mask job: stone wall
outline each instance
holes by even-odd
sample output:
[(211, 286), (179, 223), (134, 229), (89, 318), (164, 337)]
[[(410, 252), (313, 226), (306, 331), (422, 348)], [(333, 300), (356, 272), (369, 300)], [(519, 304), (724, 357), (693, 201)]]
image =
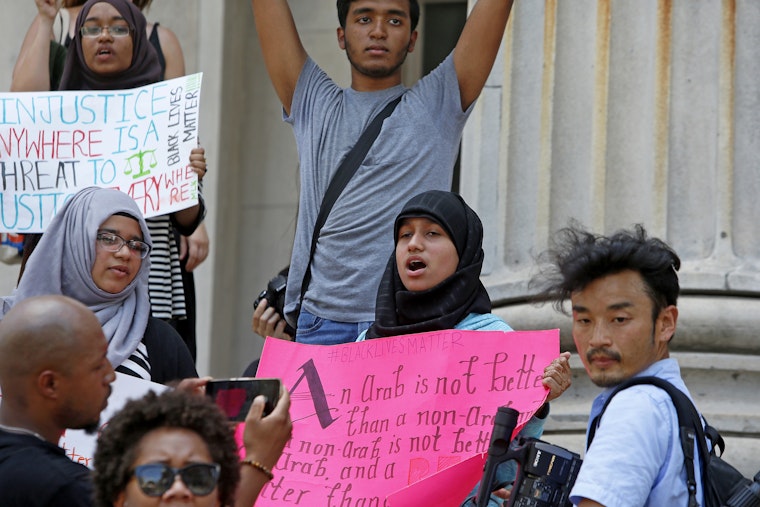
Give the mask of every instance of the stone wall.
[[(760, 427), (760, 397), (756, 389), (760, 367), (760, 345), (756, 331), (760, 309), (760, 231), (755, 221), (760, 209), (759, 135), (760, 109), (756, 71), (760, 57), (760, 4), (750, 1), (673, 2), (668, 0), (628, 2), (547, 0), (543, 2), (516, 2), (501, 59), (468, 125), (463, 152), (462, 192), (486, 221), (486, 265), (484, 280), (503, 317), (517, 329), (561, 327), (563, 349), (574, 350), (567, 316), (525, 303), (531, 294), (528, 282), (536, 272), (535, 256), (547, 247), (554, 231), (574, 221), (603, 234), (639, 223), (674, 247), (682, 259), (679, 327), (671, 346), (701, 411), (729, 438), (726, 457), (752, 476), (760, 467), (757, 438)], [(600, 391), (590, 383), (578, 358), (574, 357), (575, 387), (555, 403), (547, 430), (547, 439), (563, 438), (575, 449), (581, 449), (591, 399)]]
[[(758, 471), (758, 357), (757, 324), (760, 313), (760, 199), (760, 79), (760, 3), (755, 0), (674, 1), (670, 0), (517, 0), (499, 59), (465, 131), (460, 189), (486, 223), (486, 264), (483, 278), (500, 314), (517, 329), (562, 328), (563, 349), (573, 350), (568, 318), (548, 308), (526, 304), (535, 256), (547, 246), (553, 232), (573, 219), (596, 231), (607, 232), (639, 222), (674, 246), (683, 259), (679, 329), (673, 344), (688, 384), (709, 420), (729, 436), (727, 457), (749, 475)], [(199, 371), (219, 376), (235, 376), (259, 353), (263, 342), (250, 331), (251, 303), (268, 279), (289, 260), (297, 202), (297, 157), (290, 128), (281, 121), (281, 109), (264, 70), (249, 1), (156, 0), (147, 15), (178, 32), (189, 72), (204, 71), (200, 137), (208, 152), (211, 167), (205, 188), (209, 210), (207, 222), (212, 239), (211, 257), (197, 272), (199, 307)], [(306, 49), (330, 75), (348, 77), (345, 57), (336, 47), (334, 1), (290, 0)], [(547, 429), (547, 439), (581, 451), (589, 403), (599, 390), (591, 385), (575, 357), (575, 386), (554, 405)], [(0, 89), (7, 90), (16, 53), (35, 8), (31, 0), (6, 5), (0, 24), (9, 43), (0, 47)], [(0, 267), (0, 286), (5, 294), (15, 278), (15, 269)], [(420, 61), (411, 57), (405, 78), (413, 82)]]

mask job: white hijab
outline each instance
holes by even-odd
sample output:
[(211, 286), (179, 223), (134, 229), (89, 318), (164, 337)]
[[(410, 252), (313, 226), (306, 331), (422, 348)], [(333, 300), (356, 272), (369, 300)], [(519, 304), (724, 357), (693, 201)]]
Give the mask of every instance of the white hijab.
[(151, 244), (150, 235), (144, 219), (135, 201), (121, 191), (90, 186), (80, 191), (67, 201), (53, 218), (28, 261), (18, 286), (10, 296), (1, 298), (0, 317), (4, 316), (14, 304), (32, 296), (52, 294), (62, 294), (77, 300), (89, 307), (96, 315), (109, 342), (108, 358), (114, 367), (121, 365), (136, 349), (143, 337), (150, 314), (150, 305), (148, 293), (148, 277), (150, 269), (150, 256), (143, 259), (139, 270), (133, 281), (120, 293), (112, 294), (98, 288), (92, 277), (91, 272), (96, 256), (96, 235), (101, 224), (116, 213), (126, 213), (138, 221), (145, 242)]

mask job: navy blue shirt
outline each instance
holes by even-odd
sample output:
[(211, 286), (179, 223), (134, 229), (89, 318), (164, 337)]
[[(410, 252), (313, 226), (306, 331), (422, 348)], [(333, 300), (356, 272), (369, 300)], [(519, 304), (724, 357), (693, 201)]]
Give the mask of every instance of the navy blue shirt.
[(88, 468), (69, 459), (61, 448), (32, 435), (15, 433), (0, 429), (0, 506), (5, 507), (50, 507), (54, 506), (79, 507), (94, 507), (91, 473)]

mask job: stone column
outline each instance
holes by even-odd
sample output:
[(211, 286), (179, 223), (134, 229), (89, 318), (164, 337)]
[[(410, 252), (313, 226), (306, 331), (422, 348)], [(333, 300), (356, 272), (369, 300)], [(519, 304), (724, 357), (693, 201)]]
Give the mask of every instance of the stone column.
[[(681, 364), (688, 387), (708, 420), (728, 438), (727, 458), (750, 476), (756, 472), (758, 444), (752, 438), (760, 434), (760, 348), (757, 336), (760, 311), (760, 153), (760, 85), (757, 78), (760, 61), (760, 3), (753, 0), (674, 1), (670, 0), (548, 0), (515, 2), (501, 54), (487, 86), (469, 122), (463, 144), (461, 191), (484, 219), (486, 232), (484, 280), (499, 312), (515, 329), (561, 327), (563, 349), (574, 350), (567, 317), (546, 306), (531, 305), (529, 280), (536, 272), (535, 256), (547, 247), (553, 233), (573, 220), (594, 231), (605, 234), (638, 223), (673, 246), (682, 259), (679, 327), (670, 349)], [(590, 401), (600, 390), (591, 384), (575, 356), (575, 386), (553, 405), (547, 440), (567, 439), (568, 447), (581, 450)]]

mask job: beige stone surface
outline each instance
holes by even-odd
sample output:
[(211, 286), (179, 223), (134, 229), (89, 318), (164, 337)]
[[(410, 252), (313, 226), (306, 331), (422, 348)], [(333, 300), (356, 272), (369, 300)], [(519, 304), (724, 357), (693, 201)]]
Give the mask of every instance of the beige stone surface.
[[(517, 1), (498, 62), (464, 132), (461, 191), (482, 217), (486, 228), (484, 280), (501, 314), (517, 328), (562, 327), (563, 347), (572, 347), (565, 319), (521, 307), (530, 294), (536, 256), (549, 245), (553, 232), (573, 219), (601, 233), (640, 223), (673, 245), (682, 257), (681, 282), (690, 299), (682, 298), (680, 330), (674, 345), (685, 363), (687, 382), (699, 393), (699, 405), (719, 429), (728, 428), (729, 455), (748, 475), (760, 468), (758, 441), (757, 365), (760, 282), (760, 170), (760, 101), (760, 2), (708, 0), (700, 2), (574, 0), (570, 2)], [(211, 256), (197, 271), (199, 310), (199, 371), (219, 376), (235, 376), (259, 353), (263, 342), (250, 331), (251, 303), (268, 279), (288, 261), (297, 203), (297, 157), (290, 127), (281, 121), (281, 111), (263, 66), (248, 0), (155, 0), (147, 16), (175, 30), (183, 46), (188, 72), (204, 72), (200, 135), (212, 167), (206, 180)], [(347, 72), (345, 57), (335, 46), (333, 0), (289, 0), (309, 53), (344, 85)], [(32, 0), (4, 0), (0, 28), (7, 42), (0, 47), (0, 90), (7, 90), (18, 47), (35, 10)], [(567, 393), (551, 416), (560, 427), (551, 436), (577, 443), (594, 389), (582, 383), (579, 370), (576, 394)], [(13, 269), (0, 266), (0, 288), (6, 294), (15, 277)], [(414, 57), (404, 79), (414, 82)]]

